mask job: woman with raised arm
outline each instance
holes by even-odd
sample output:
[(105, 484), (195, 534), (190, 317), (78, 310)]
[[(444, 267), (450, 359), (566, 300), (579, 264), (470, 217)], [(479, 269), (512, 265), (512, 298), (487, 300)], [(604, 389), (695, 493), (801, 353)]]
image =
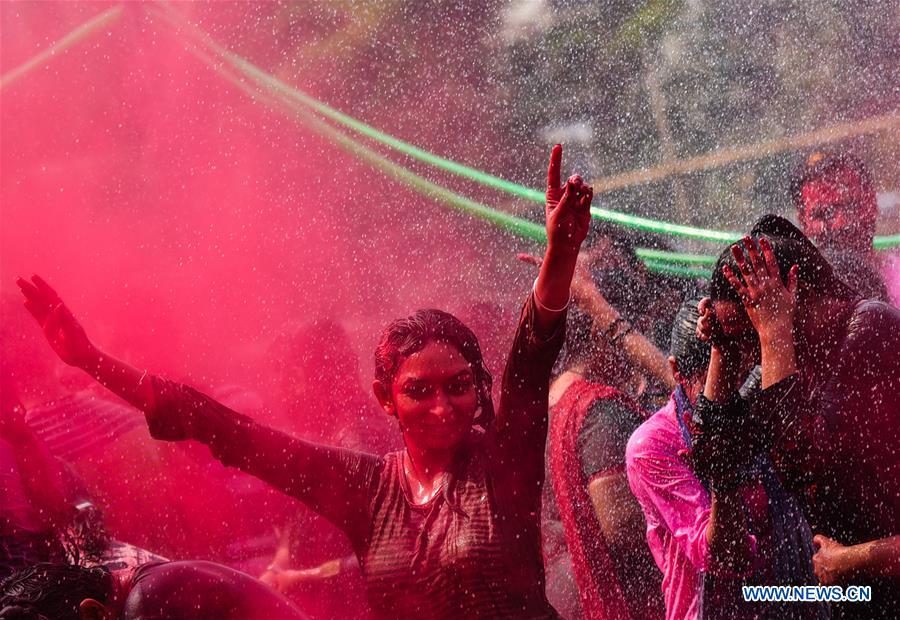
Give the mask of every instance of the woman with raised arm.
[(376, 350), (375, 395), (386, 412), (398, 419), (406, 449), (381, 457), (309, 443), (260, 425), (191, 388), (138, 370), (98, 350), (56, 293), (41, 278), (19, 282), (28, 308), (42, 327), (52, 347), (66, 363), (82, 368), (103, 384), (145, 412), (152, 436), (169, 441), (193, 439), (206, 443), (219, 460), (261, 478), (318, 511), (347, 533), (359, 560), (372, 610), (380, 618), (557, 618), (545, 597), (539, 526), (550, 372), (562, 344), (571, 281), (580, 245), (588, 231), (592, 190), (576, 175), (560, 186), (562, 147), (557, 145), (551, 153), (545, 214), (548, 245), (541, 269), (524, 307), (506, 367), (497, 415), (491, 401), (491, 378), (484, 365), (476, 337), (457, 318), (438, 310), (423, 310), (388, 325)]

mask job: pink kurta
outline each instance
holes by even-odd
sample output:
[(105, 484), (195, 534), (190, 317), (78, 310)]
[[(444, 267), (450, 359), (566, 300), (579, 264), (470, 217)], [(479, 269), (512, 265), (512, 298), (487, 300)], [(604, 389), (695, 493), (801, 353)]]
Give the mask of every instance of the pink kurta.
[[(699, 609), (702, 573), (711, 570), (706, 532), (710, 517), (710, 495), (679, 452), (687, 448), (676, 417), (676, 406), (673, 398), (669, 403), (640, 426), (630, 438), (626, 451), (627, 475), (631, 489), (641, 506), (646, 518), (648, 544), (656, 562), (663, 573), (663, 588), (667, 620), (690, 620), (697, 617)], [(751, 545), (755, 548), (755, 540), (751, 535)]]

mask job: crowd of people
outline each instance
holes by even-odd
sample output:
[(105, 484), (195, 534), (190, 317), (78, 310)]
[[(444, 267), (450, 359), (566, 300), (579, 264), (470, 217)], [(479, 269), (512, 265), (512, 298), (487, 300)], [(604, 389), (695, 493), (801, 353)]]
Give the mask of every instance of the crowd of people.
[[(264, 542), (256, 565), (165, 557), (166, 549), (143, 549), (107, 523), (72, 462), (52, 429), (41, 431), (4, 377), (0, 426), (0, 619), (301, 618), (305, 617), (654, 619), (737, 618), (895, 618), (900, 616), (900, 405), (891, 395), (900, 384), (900, 311), (893, 305), (872, 243), (877, 213), (873, 180), (862, 162), (849, 154), (816, 153), (801, 163), (789, 184), (800, 227), (775, 214), (762, 217), (741, 240), (722, 250), (708, 283), (691, 283), (647, 272), (628, 233), (591, 221), (592, 188), (576, 174), (562, 182), (562, 146), (555, 146), (550, 157), (545, 215), (548, 242), (544, 256), (519, 255), (538, 275), (525, 298), (498, 388), (476, 334), (455, 316), (436, 309), (420, 310), (385, 327), (375, 351), (374, 401), (359, 386), (359, 364), (339, 324), (327, 321), (308, 326), (271, 350), (301, 374), (285, 373), (272, 388), (284, 405), (283, 423), (263, 424), (246, 398), (202, 391), (130, 365), (98, 348), (54, 289), (38, 276), (18, 281), (27, 308), (60, 360), (83, 371), (133, 407), (109, 412), (124, 430), (139, 410), (155, 440), (205, 443), (216, 460), (280, 491), (290, 502), (276, 505), (258, 486), (234, 484), (209, 467), (189, 480), (212, 477), (255, 497), (255, 519), (242, 528)], [(870, 601), (748, 601), (746, 586), (869, 586)]]

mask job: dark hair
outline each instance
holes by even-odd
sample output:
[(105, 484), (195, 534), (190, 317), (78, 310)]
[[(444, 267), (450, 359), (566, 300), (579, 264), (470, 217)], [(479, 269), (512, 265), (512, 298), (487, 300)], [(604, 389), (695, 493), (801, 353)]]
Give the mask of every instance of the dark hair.
[[(762, 217), (752, 228), (750, 235), (755, 242), (763, 235), (769, 239), (775, 256), (778, 262), (781, 280), (786, 284), (788, 272), (792, 265), (797, 264), (799, 269), (798, 280), (806, 284), (817, 294), (821, 296), (827, 295), (840, 299), (850, 300), (859, 296), (853, 289), (838, 278), (832, 267), (815, 246), (799, 229), (783, 217), (770, 214)], [(723, 268), (726, 264), (738, 277), (742, 279), (730, 246), (722, 251), (716, 263), (710, 282), (710, 296), (713, 301), (730, 301), (741, 304), (739, 296), (723, 273)]]
[(840, 152), (816, 151), (807, 156), (802, 163), (797, 166), (790, 179), (790, 195), (795, 207), (802, 208), (802, 191), (804, 186), (811, 181), (819, 180), (843, 170), (849, 170), (858, 174), (864, 189), (868, 191), (874, 191), (874, 184), (872, 176), (864, 162), (852, 153)]
[(88, 568), (76, 565), (51, 563), (40, 563), (12, 574), (0, 583), (0, 608), (3, 612), (2, 618), (38, 618), (42, 616), (56, 620), (77, 620), (80, 616), (80, 603), (89, 597), (106, 604), (113, 595), (114, 583), (111, 573), (106, 568)]
[(698, 311), (699, 299), (684, 301), (675, 316), (671, 333), (670, 352), (675, 359), (679, 373), (685, 377), (694, 377), (708, 368), (711, 352), (711, 343), (701, 341), (696, 334), (696, 327), (700, 316)]
[(478, 402), (481, 412), (475, 423), (485, 429), (494, 420), (494, 411), (491, 396), (492, 378), (487, 368), (476, 336), (468, 327), (453, 315), (437, 309), (425, 309), (417, 311), (408, 317), (391, 322), (383, 332), (375, 352), (375, 379), (386, 385), (391, 384), (403, 359), (421, 350), (430, 342), (443, 342), (454, 346), (471, 366), (474, 376)]
[(572, 304), (569, 309), (566, 323), (565, 342), (553, 371), (558, 374), (580, 363), (590, 360), (600, 354), (600, 348), (597, 338), (602, 337), (595, 334), (593, 328), (593, 318), (576, 304)]

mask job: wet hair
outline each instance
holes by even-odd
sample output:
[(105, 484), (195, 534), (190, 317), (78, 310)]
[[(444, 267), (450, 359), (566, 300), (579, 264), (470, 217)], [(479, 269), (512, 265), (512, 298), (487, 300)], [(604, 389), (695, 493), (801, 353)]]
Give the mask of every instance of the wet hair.
[(111, 573), (104, 568), (88, 568), (76, 565), (52, 563), (39, 563), (12, 574), (0, 583), (0, 619), (5, 620), (46, 617), (55, 620), (78, 620), (80, 616), (80, 602), (91, 597), (105, 604), (113, 597), (114, 583)]
[(464, 323), (449, 313), (435, 309), (419, 310), (405, 318), (396, 320), (389, 324), (383, 332), (375, 352), (375, 379), (389, 387), (395, 378), (398, 369), (404, 359), (421, 350), (430, 342), (440, 342), (449, 344), (455, 347), (470, 365), (473, 373), (477, 396), (477, 404), (481, 411), (474, 423), (485, 429), (494, 420), (494, 411), (491, 397), (492, 377), (487, 368), (476, 336)]
[(838, 152), (816, 151), (807, 156), (802, 163), (797, 166), (790, 179), (790, 196), (796, 208), (802, 209), (802, 190), (807, 183), (824, 178), (844, 170), (854, 171), (859, 177), (865, 192), (874, 191), (874, 184), (872, 176), (864, 162), (852, 153)]
[(684, 301), (675, 316), (671, 333), (670, 346), (670, 353), (675, 359), (679, 373), (686, 378), (696, 377), (708, 368), (711, 352), (711, 343), (701, 341), (696, 334), (696, 327), (700, 316), (698, 311), (699, 299)]
[(576, 304), (572, 304), (569, 309), (566, 324), (565, 341), (553, 373), (558, 374), (580, 363), (588, 361), (598, 355), (600, 348), (593, 330), (593, 318)]
[[(829, 296), (850, 301), (860, 296), (852, 288), (838, 278), (832, 267), (815, 246), (799, 229), (783, 217), (770, 214), (762, 217), (752, 228), (750, 235), (756, 242), (761, 236), (766, 236), (769, 240), (778, 263), (781, 280), (786, 284), (788, 273), (792, 265), (799, 265), (798, 281), (804, 283), (816, 296)], [(729, 266), (733, 273), (743, 280), (729, 246), (722, 251), (715, 265), (710, 283), (710, 296), (713, 301), (729, 301), (741, 304), (740, 297), (723, 273), (723, 266)]]
[(646, 276), (642, 262), (636, 253), (635, 244), (636, 239), (630, 232), (606, 222), (599, 222), (590, 226), (588, 236), (584, 244), (584, 248), (591, 248), (603, 240), (609, 243), (610, 250), (619, 257), (623, 264), (615, 268), (592, 266), (590, 270), (593, 281), (605, 299), (630, 321), (634, 322), (640, 319), (652, 296), (642, 276)]

